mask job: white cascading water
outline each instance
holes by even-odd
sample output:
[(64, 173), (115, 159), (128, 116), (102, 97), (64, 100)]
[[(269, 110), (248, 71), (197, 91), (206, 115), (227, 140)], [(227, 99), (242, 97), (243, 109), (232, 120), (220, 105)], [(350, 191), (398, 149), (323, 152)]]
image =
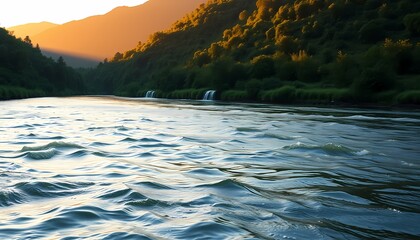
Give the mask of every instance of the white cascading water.
[(149, 98), (154, 98), (155, 96), (155, 91), (147, 91), (146, 96), (144, 97)]
[(203, 98), (203, 100), (207, 101), (211, 101), (215, 100), (215, 95), (216, 91), (214, 90), (210, 90), (206, 92)]

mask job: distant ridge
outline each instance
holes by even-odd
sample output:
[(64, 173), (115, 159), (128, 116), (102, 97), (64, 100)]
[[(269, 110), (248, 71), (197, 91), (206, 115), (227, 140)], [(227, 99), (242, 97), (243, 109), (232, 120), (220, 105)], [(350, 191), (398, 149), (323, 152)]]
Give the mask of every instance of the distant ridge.
[(46, 50), (42, 50), (43, 55), (50, 57), (55, 60), (57, 60), (61, 57), (63, 58), (66, 64), (74, 68), (92, 68), (96, 67), (99, 63), (99, 61), (97, 60), (68, 53), (64, 52), (55, 52)]
[(59, 26), (60, 25), (56, 24), (48, 22), (42, 22), (38, 23), (31, 23), (15, 26), (6, 29), (9, 31), (14, 33), (12, 34), (18, 38), (22, 38), (23, 39), (27, 36), (31, 37), (32, 38), (33, 36), (41, 33), (52, 28)]
[(43, 51), (71, 54), (71, 55), (100, 61), (106, 58), (113, 57), (116, 52), (123, 52), (136, 46), (139, 41), (146, 41), (149, 35), (157, 31), (163, 30), (170, 27), (172, 23), (198, 7), (208, 0), (149, 0), (148, 2), (134, 7), (118, 7), (104, 15), (92, 16), (82, 20), (68, 22), (68, 23), (51, 28), (31, 37), (34, 44), (38, 43)]

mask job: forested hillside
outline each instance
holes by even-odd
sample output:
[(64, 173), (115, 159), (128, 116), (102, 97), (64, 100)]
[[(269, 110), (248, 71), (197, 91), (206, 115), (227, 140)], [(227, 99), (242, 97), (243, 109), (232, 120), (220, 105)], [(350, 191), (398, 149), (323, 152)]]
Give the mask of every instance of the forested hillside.
[(75, 72), (72, 68), (67, 67), (65, 62), (61, 58), (56, 62), (42, 55), (38, 46), (33, 47), (30, 39), (26, 38), (23, 40), (17, 39), (6, 30), (0, 27), (0, 99), (26, 98), (28, 97), (47, 96), (62, 95), (79, 94), (83, 93), (83, 82), (81, 76)]
[(148, 41), (127, 52), (115, 54), (114, 58), (101, 64), (88, 77), (91, 89), (98, 92), (131, 96), (142, 96), (146, 90), (156, 90), (161, 97), (187, 98), (200, 98), (205, 90), (216, 89), (221, 100), (260, 101), (286, 103), (355, 103), (420, 104), (420, 1), (408, 0), (283, 0), (213, 0), (177, 22), (170, 29), (153, 34)]

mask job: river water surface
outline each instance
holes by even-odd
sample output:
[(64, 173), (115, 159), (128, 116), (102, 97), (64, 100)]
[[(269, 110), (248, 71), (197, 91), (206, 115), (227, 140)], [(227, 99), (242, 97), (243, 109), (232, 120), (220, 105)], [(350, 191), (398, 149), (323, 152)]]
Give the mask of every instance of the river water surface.
[(395, 111), (233, 104), (205, 102), (128, 99), (105, 97), (81, 97), (77, 98), (47, 98), (0, 102), (0, 239), (367, 239), (414, 239), (420, 236), (420, 113), (413, 111)]

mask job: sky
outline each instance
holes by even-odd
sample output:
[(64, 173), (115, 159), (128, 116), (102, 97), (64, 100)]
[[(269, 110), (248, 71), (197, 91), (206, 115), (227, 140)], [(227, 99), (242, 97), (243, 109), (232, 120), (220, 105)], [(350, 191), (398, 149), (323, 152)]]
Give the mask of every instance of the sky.
[(121, 6), (135, 6), (145, 2), (148, 0), (4, 0), (0, 2), (0, 27), (10, 27), (23, 24), (40, 22), (45, 21), (60, 24), (74, 20), (82, 19), (94, 15), (104, 14), (116, 7)]

